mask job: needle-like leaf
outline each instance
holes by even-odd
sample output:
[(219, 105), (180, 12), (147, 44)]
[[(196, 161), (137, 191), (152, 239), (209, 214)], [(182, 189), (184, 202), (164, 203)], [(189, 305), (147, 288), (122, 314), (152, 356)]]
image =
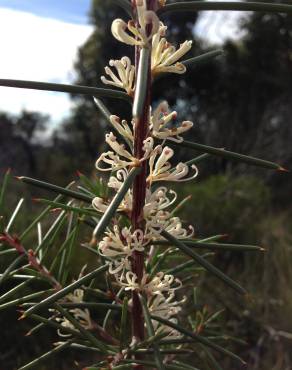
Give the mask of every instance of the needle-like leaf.
[(209, 350), (209, 349), (202, 345), (201, 346), (202, 348), (206, 355), (206, 356), (208, 359), (211, 365), (214, 370), (223, 370), (222, 368), (216, 360), (213, 355)]
[(221, 49), (220, 49), (212, 51), (208, 52), (207, 52), (201, 55), (185, 60), (184, 59), (181, 63), (185, 65), (186, 67), (191, 68), (195, 67), (200, 66), (218, 57), (218, 56), (222, 56), (224, 53), (225, 52)]
[[(23, 241), (30, 233), (33, 228), (50, 212), (51, 208), (50, 206), (44, 209), (33, 221), (24, 231), (19, 238)], [(59, 194), (59, 195), (53, 200), (57, 202), (61, 200), (62, 199), (62, 195)], [(70, 182), (66, 188), (67, 189), (68, 189), (76, 182)]]
[(62, 211), (58, 216), (43, 238), (41, 243), (39, 244), (35, 250), (35, 254), (41, 253), (42, 255), (41, 261), (43, 260), (48, 252), (48, 246), (52, 244), (56, 239), (64, 224), (66, 220), (66, 212)]
[[(265, 249), (259, 246), (253, 245), (236, 244), (230, 243), (220, 243), (197, 240), (184, 239), (179, 241), (183, 242), (186, 246), (198, 249), (205, 249), (217, 251), (222, 251), (245, 252), (259, 252), (259, 251), (263, 252)], [(174, 244), (169, 241), (156, 241), (153, 244), (169, 246)]]
[[(56, 265), (60, 258), (59, 258), (62, 253), (65, 249), (70, 243), (72, 241), (73, 237), (76, 232), (76, 227), (75, 227), (68, 236), (59, 249), (54, 258), (52, 261), (50, 268), (50, 271), (53, 272)], [(58, 279), (60, 280), (61, 274), (59, 271)]]
[[(65, 302), (63, 303), (57, 303), (62, 307), (68, 309), (73, 309), (77, 308), (84, 309), (86, 308), (99, 310), (103, 308), (117, 311), (121, 311), (122, 309), (122, 305), (110, 303), (98, 302), (81, 302), (77, 303), (71, 302)], [(35, 305), (35, 303), (29, 302), (22, 304), (22, 307), (31, 307)]]
[(59, 305), (59, 304), (55, 303), (54, 306), (60, 313), (60, 314), (68, 320), (82, 335), (85, 339), (86, 339), (95, 347), (106, 353), (107, 351), (107, 347), (93, 335), (90, 331), (85, 329), (74, 316), (69, 313), (69, 312)]
[(244, 364), (246, 363), (241, 359), (241, 358), (224, 348), (212, 342), (206, 338), (193, 332), (188, 330), (181, 326), (170, 321), (155, 315), (151, 315), (152, 319), (170, 327), (178, 331), (184, 335), (188, 337), (193, 339), (195, 341), (207, 346), (208, 347), (213, 349), (220, 353), (224, 354)]
[(121, 140), (125, 141), (125, 142), (131, 149), (132, 145), (131, 141), (127, 138), (121, 135), (116, 128), (116, 127), (113, 126), (111, 121), (110, 119), (111, 113), (100, 99), (96, 98), (94, 98), (94, 101), (97, 107), (102, 114), (103, 116), (110, 125), (111, 127), (121, 139)]
[(32, 277), (27, 280), (21, 283), (10, 290), (4, 294), (0, 297), (0, 301), (1, 303), (8, 299), (9, 298), (14, 295), (22, 289), (22, 288), (27, 286), (31, 281), (35, 279), (36, 278)]
[(21, 198), (18, 203), (5, 229), (5, 232), (8, 233), (14, 222), (17, 216), (24, 201), (24, 198)]
[(107, 121), (111, 124), (110, 119), (111, 114), (110, 112), (104, 104), (101, 99), (94, 97), (93, 99), (95, 103), (99, 110)]
[(108, 269), (108, 265), (103, 265), (84, 276), (75, 281), (61, 290), (57, 292), (41, 302), (32, 307), (25, 312), (24, 311), (23, 317), (26, 317), (30, 315), (40, 309), (46, 307), (48, 307), (71, 292), (90, 281), (100, 274)]
[(59, 345), (50, 351), (49, 351), (31, 362), (26, 365), (25, 365), (18, 369), (19, 370), (27, 370), (33, 368), (39, 368), (40, 363), (55, 355), (56, 353), (60, 352), (70, 346), (71, 342), (71, 340), (69, 340)]
[(158, 13), (162, 15), (163, 14), (169, 12), (178, 12), (187, 11), (185, 12), (195, 11), (193, 12), (202, 11), (224, 10), (231, 11), (251, 11), (268, 12), (285, 13), (292, 14), (292, 6), (288, 4), (277, 4), (270, 2), (265, 3), (263, 2), (251, 2), (219, 1), (183, 1), (169, 4), (159, 10)]
[(190, 267), (196, 265), (196, 261), (192, 260), (190, 260), (188, 261), (183, 263), (176, 266), (175, 267), (170, 269), (165, 272), (167, 274), (173, 274), (177, 273), (181, 271), (184, 271), (185, 269)]
[(92, 199), (91, 197), (82, 193), (78, 192), (52, 184), (39, 180), (23, 176), (17, 178), (25, 183), (38, 187), (57, 193), (76, 199), (91, 203)]
[(151, 52), (149, 48), (142, 48), (140, 54), (137, 76), (137, 84), (135, 89), (135, 93), (133, 105), (133, 118), (140, 118), (142, 114), (144, 105), (145, 105), (145, 101), (147, 90), (148, 77), (150, 57), (149, 56), (150, 52)]
[(92, 96), (99, 97), (116, 98), (125, 100), (131, 103), (131, 99), (126, 93), (110, 89), (90, 87), (86, 86), (72, 85), (60, 84), (41, 82), (33, 81), (29, 81), (9, 79), (0, 79), (0, 86), (40, 90), (48, 91), (61, 92), (73, 94), (89, 95)]
[(115, 3), (125, 10), (130, 17), (132, 17), (132, 10), (130, 2), (127, 0), (113, 0)]
[(273, 162), (264, 160), (250, 156), (245, 155), (226, 150), (221, 148), (217, 148), (198, 143), (185, 140), (181, 143), (169, 142), (169, 145), (174, 145), (181, 146), (199, 151), (199, 152), (208, 153), (214, 155), (241, 162), (265, 168), (272, 169), (280, 171), (285, 171), (285, 169), (279, 165)]
[(6, 249), (0, 252), (0, 256), (8, 255), (17, 253), (17, 251), (13, 248), (9, 249)]
[[(142, 305), (146, 326), (148, 334), (149, 337), (153, 337), (155, 335), (155, 331), (152, 322), (148, 308), (147, 304), (144, 298), (140, 295), (139, 294), (139, 298)], [(155, 361), (157, 369), (162, 370), (164, 369), (163, 361), (160, 353), (159, 346), (155, 341), (152, 344), (152, 346), (154, 351)]]
[(5, 193), (11, 177), (11, 171), (12, 170), (8, 169), (5, 174), (3, 180), (1, 187), (0, 194), (0, 212), (2, 212), (3, 205)]
[(93, 210), (95, 209), (90, 210), (83, 207), (82, 208), (68, 205), (58, 202), (48, 200), (46, 199), (38, 198), (34, 200), (37, 201), (37, 202), (49, 205), (54, 208), (57, 209), (62, 209), (68, 211), (69, 211), (82, 215), (82, 214), (94, 217), (95, 216), (97, 215), (97, 211)]
[[(36, 314), (32, 314), (30, 317), (30, 319), (34, 320), (44, 325), (44, 326), (48, 326), (63, 333), (72, 335), (75, 337), (79, 338), (83, 338), (80, 332), (68, 326), (65, 327), (52, 318), (47, 318), (40, 316)], [(34, 329), (35, 328), (31, 329), (34, 330)]]
[(14, 269), (24, 260), (25, 256), (26, 255), (22, 255), (24, 254), (17, 256), (5, 270), (3, 274), (0, 277), (0, 285), (9, 277), (10, 277), (13, 270)]
[(103, 233), (108, 226), (117, 209), (131, 186), (135, 178), (141, 170), (141, 168), (140, 167), (136, 167), (131, 170), (127, 178), (119, 190), (116, 194), (109, 206), (97, 225), (94, 231), (94, 235), (97, 237), (103, 234)]
[(38, 292), (33, 293), (28, 295), (14, 300), (9, 302), (4, 303), (0, 305), (0, 311), (4, 309), (18, 305), (19, 305), (34, 298), (38, 298), (50, 293), (54, 291), (51, 288), (50, 290), (46, 290)]
[(127, 334), (126, 336), (127, 330), (127, 325), (128, 307), (128, 299), (126, 296), (123, 301), (122, 311), (120, 327), (120, 353), (125, 347), (126, 349), (127, 341)]
[(190, 160), (185, 162), (188, 166), (190, 166), (194, 164), (198, 164), (199, 163), (205, 159), (210, 157), (210, 154), (209, 153), (205, 153), (203, 154), (198, 156), (193, 159)]
[(161, 233), (162, 236), (186, 254), (193, 258), (197, 263), (203, 267), (208, 271), (224, 282), (229, 286), (231, 287), (236, 291), (241, 294), (247, 294), (246, 290), (233, 280), (210, 263), (184, 244), (184, 243), (177, 239), (166, 231), (164, 229)]

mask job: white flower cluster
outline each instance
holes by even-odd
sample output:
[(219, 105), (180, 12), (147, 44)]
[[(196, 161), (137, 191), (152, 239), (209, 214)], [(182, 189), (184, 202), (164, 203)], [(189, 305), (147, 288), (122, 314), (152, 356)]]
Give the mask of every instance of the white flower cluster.
[(177, 117), (177, 111), (170, 112), (168, 104), (166, 101), (162, 101), (154, 111), (151, 117), (151, 121), (150, 130), (152, 132), (152, 136), (161, 140), (167, 139), (172, 141), (179, 142), (183, 141), (183, 138), (179, 136), (181, 134), (189, 130), (193, 125), (193, 123), (189, 121), (183, 121), (179, 127), (174, 127), (168, 128), (167, 126), (171, 121)]
[[(105, 84), (112, 85), (124, 89), (128, 95), (133, 96), (135, 87), (135, 67), (131, 63), (130, 59), (128, 57), (124, 57), (119, 60), (109, 60), (109, 67), (105, 67), (105, 73), (112, 79), (109, 80), (104, 76), (101, 77), (101, 81)], [(118, 77), (113, 73), (110, 67), (114, 67), (118, 73)]]
[[(153, 110), (149, 112), (149, 123), (148, 136), (143, 143), (143, 149), (144, 155), (139, 159), (134, 157), (134, 137), (135, 125), (134, 120), (129, 124), (115, 115), (110, 115), (110, 121), (113, 127), (126, 144), (121, 143), (112, 131), (104, 138), (110, 149), (99, 157), (96, 163), (97, 170), (112, 172), (107, 185), (114, 192), (118, 192), (126, 179), (131, 168), (140, 166), (143, 162), (147, 161), (147, 186), (145, 204), (143, 209), (144, 229), (134, 230), (130, 227), (121, 227), (117, 225), (107, 229), (105, 235), (98, 245), (99, 253), (109, 262), (109, 272), (114, 275), (119, 285), (126, 291), (139, 291), (146, 295), (149, 309), (152, 314), (175, 321), (175, 317), (180, 310), (182, 301), (175, 301), (175, 291), (181, 287), (181, 282), (173, 276), (159, 272), (152, 278), (146, 273), (140, 282), (131, 267), (132, 256), (135, 251), (141, 252), (150, 250), (152, 241), (162, 239), (160, 234), (163, 229), (180, 239), (191, 237), (193, 233), (193, 228), (186, 229), (179, 218), (172, 215), (170, 208), (175, 202), (177, 198), (177, 194), (163, 185), (153, 189), (153, 183), (174, 181), (178, 182), (191, 180), (197, 176), (198, 172), (197, 168), (181, 162), (174, 166), (169, 162), (174, 155), (173, 149), (164, 145), (165, 140), (179, 142), (183, 141), (182, 134), (189, 130), (194, 124), (189, 121), (184, 121), (178, 125), (173, 125), (178, 113), (170, 110), (167, 102), (163, 101)], [(137, 22), (130, 21), (127, 23), (120, 19), (116, 19), (112, 25), (112, 33), (116, 39), (129, 45), (151, 48), (151, 68), (153, 76), (163, 72), (184, 73), (187, 68), (177, 61), (189, 51), (192, 45), (191, 41), (186, 41), (177, 49), (166, 41), (165, 35), (167, 28), (157, 17), (156, 13), (147, 9), (145, 0), (136, 0), (137, 8)], [(120, 60), (111, 60), (105, 70), (110, 80), (102, 76), (102, 82), (124, 89), (130, 96), (134, 96), (135, 84), (135, 68), (128, 57), (124, 57)], [(133, 208), (133, 194), (130, 188), (117, 210), (130, 218)], [(93, 200), (93, 207), (100, 212), (105, 212), (110, 204), (110, 200), (97, 197)], [(154, 329), (161, 330), (170, 335), (177, 335), (178, 333), (153, 321)], [(117, 69), (115, 75), (110, 67)], [(160, 5), (165, 5), (163, 0)]]
[(152, 41), (151, 67), (153, 75), (161, 73), (166, 73), (164, 72), (181, 74), (185, 72), (186, 68), (183, 64), (177, 61), (183, 56), (191, 49), (192, 45), (192, 41), (186, 41), (180, 45), (178, 50), (166, 40), (165, 35), (167, 28), (161, 21), (160, 26), (158, 32), (153, 36)]
[[(159, 20), (155, 12), (147, 10), (146, 0), (136, 0), (137, 18), (137, 24), (131, 19), (127, 24), (121, 19), (117, 19), (113, 21), (111, 29), (114, 37), (118, 40), (129, 45), (133, 46), (148, 47), (153, 36), (157, 33), (159, 29)], [(147, 29), (150, 25), (150, 34), (148, 34)]]
[[(194, 231), (192, 227), (184, 228), (181, 219), (173, 215), (170, 208), (176, 202), (177, 194), (165, 186), (154, 187), (152, 183), (189, 181), (197, 176), (198, 170), (194, 165), (189, 166), (185, 163), (181, 162), (174, 166), (170, 162), (174, 154), (173, 149), (165, 145), (165, 140), (179, 142), (183, 141), (182, 134), (189, 130), (194, 124), (189, 121), (184, 121), (178, 125), (174, 125), (177, 115), (176, 111), (170, 111), (167, 101), (162, 101), (155, 110), (149, 109), (149, 120), (148, 135), (143, 144), (143, 158), (136, 158), (134, 154), (134, 139), (135, 123), (133, 119), (131, 124), (115, 115), (110, 115), (110, 121), (115, 131), (123, 140), (124, 145), (113, 132), (106, 134), (105, 140), (111, 150), (101, 154), (96, 163), (96, 168), (101, 171), (107, 171), (111, 173), (107, 186), (114, 192), (118, 192), (127, 178), (131, 168), (138, 167), (147, 161), (146, 194), (143, 215), (144, 225), (143, 230), (130, 227), (120, 227), (116, 221), (114, 227), (108, 227), (104, 237), (99, 241), (98, 246), (99, 253), (108, 261), (109, 273), (115, 276), (117, 283), (126, 291), (135, 291), (143, 293), (147, 298), (149, 310), (152, 314), (175, 321), (178, 313), (184, 300), (179, 301), (175, 300), (175, 291), (181, 287), (181, 282), (172, 275), (167, 275), (159, 271), (154, 277), (145, 273), (141, 281), (132, 270), (132, 258), (134, 252), (146, 252), (154, 248), (153, 241), (162, 239), (160, 231), (165, 230), (180, 239), (191, 237)], [(116, 39), (129, 45), (151, 48), (151, 67), (153, 76), (164, 72), (181, 73), (185, 72), (185, 66), (177, 61), (191, 49), (191, 41), (186, 41), (177, 49), (168, 43), (165, 37), (166, 27), (158, 18), (155, 12), (147, 10), (146, 0), (136, 0), (137, 10), (137, 22), (130, 21), (127, 23), (120, 19), (116, 19), (112, 25), (112, 33)], [(134, 96), (135, 88), (135, 68), (128, 57), (124, 57), (120, 60), (110, 60), (109, 67), (104, 68), (108, 78), (101, 76), (102, 82), (125, 90), (129, 96)], [(130, 188), (119, 206), (117, 211), (130, 218), (133, 210), (133, 194)], [(91, 327), (90, 317), (88, 311), (70, 310), (84, 326)], [(92, 202), (94, 208), (100, 212), (105, 212), (110, 204), (110, 200), (97, 197)], [(169, 335), (179, 335), (175, 331), (153, 321), (154, 328)], [(79, 290), (67, 299), (72, 301), (80, 299), (81, 295)], [(62, 326), (71, 326), (67, 321), (63, 319)], [(166, 1), (162, 0), (158, 3), (163, 6)]]
[[(136, 0), (137, 8), (137, 14), (138, 18), (137, 23), (131, 20), (127, 23), (120, 19), (114, 20), (112, 24), (112, 34), (118, 40), (132, 46), (151, 47), (151, 66), (152, 76), (154, 77), (162, 73), (172, 73), (181, 74), (186, 71), (185, 65), (178, 61), (192, 48), (192, 41), (188, 40), (181, 44), (178, 49), (167, 41), (165, 37), (167, 27), (158, 18), (155, 12), (146, 10), (146, 0)], [(105, 73), (111, 78), (109, 79), (104, 76), (101, 77), (101, 81), (105, 84), (111, 85), (125, 90), (129, 96), (133, 96), (135, 88), (135, 66), (132, 65), (129, 58), (124, 56), (121, 60), (109, 60), (109, 67), (105, 66)], [(161, 7), (165, 5), (165, 0), (159, 2)], [(147, 35), (147, 27), (150, 26), (151, 32)], [(117, 75), (113, 72), (111, 68), (116, 68)]]
[[(122, 277), (120, 284), (124, 287), (126, 291), (132, 290), (143, 292), (146, 294), (148, 307), (150, 314), (169, 320), (175, 323), (178, 321), (175, 317), (181, 310), (181, 304), (185, 302), (185, 297), (180, 301), (175, 301), (175, 290), (181, 288), (182, 284), (180, 280), (171, 275), (164, 274), (163, 272), (158, 272), (151, 280), (146, 273), (139, 284), (136, 276), (133, 272), (129, 271)], [(153, 326), (157, 333), (162, 332), (167, 335), (173, 337), (180, 336), (180, 333), (153, 320)]]

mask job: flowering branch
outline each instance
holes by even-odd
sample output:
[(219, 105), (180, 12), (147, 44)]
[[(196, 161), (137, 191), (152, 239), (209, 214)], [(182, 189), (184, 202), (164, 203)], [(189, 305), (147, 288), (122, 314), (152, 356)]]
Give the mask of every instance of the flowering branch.
[[(96, 162), (97, 170), (108, 174), (105, 192), (93, 184), (83, 175), (78, 175), (90, 188), (79, 187), (80, 192), (69, 189), (72, 184), (65, 188), (27, 177), (19, 177), (21, 181), (60, 194), (54, 201), (40, 200), (49, 206), (32, 223), (20, 237), (22, 241), (34, 227), (38, 227), (38, 247), (26, 251), (20, 240), (5, 232), (0, 234), (0, 243), (6, 243), (19, 255), (0, 277), (0, 282), (11, 276), (27, 280), (0, 297), (4, 301), (31, 281), (35, 275), (18, 275), (19, 269), (14, 270), (25, 257), (29, 264), (25, 267), (33, 267), (44, 282), (49, 279), (56, 291), (38, 303), (30, 303), (27, 299), (40, 298), (44, 292), (35, 293), (3, 304), (2, 308), (22, 303), (22, 308), (29, 307), (20, 318), (30, 317), (42, 323), (30, 332), (36, 331), (43, 325), (54, 327), (65, 342), (58, 344), (56, 348), (23, 368), (38, 364), (42, 359), (66, 347), (102, 352), (106, 357), (95, 368), (121, 368), (125, 366), (143, 370), (143, 365), (158, 369), (171, 368), (194, 368), (181, 362), (171, 361), (177, 356), (188, 353), (188, 348), (171, 348), (160, 351), (160, 345), (176, 345), (181, 346), (195, 342), (240, 361), (237, 356), (200, 334), (207, 322), (203, 313), (197, 325), (190, 320), (191, 331), (178, 325), (178, 316), (188, 298), (176, 295), (184, 285), (176, 275), (182, 271), (206, 270), (240, 293), (247, 294), (243, 288), (205, 259), (211, 254), (201, 255), (194, 248), (236, 251), (259, 251), (260, 247), (215, 242), (223, 235), (214, 236), (201, 240), (196, 237), (194, 227), (186, 224), (175, 214), (190, 197), (177, 202), (178, 195), (167, 185), (172, 182), (193, 181), (198, 175), (197, 163), (212, 154), (262, 167), (284, 171), (282, 167), (275, 163), (184, 140), (183, 135), (193, 127), (192, 121), (177, 121), (179, 113), (171, 109), (166, 100), (154, 105), (151, 99), (152, 81), (165, 73), (184, 74), (189, 66), (202, 63), (221, 54), (218, 50), (199, 57), (182, 60), (192, 47), (192, 40), (187, 40), (177, 47), (167, 41), (167, 26), (157, 17), (168, 11), (224, 9), (237, 10), (247, 9), (291, 12), (292, 6), (281, 4), (188, 1), (166, 5), (166, 0), (116, 0), (117, 5), (121, 6), (131, 18), (127, 22), (121, 19), (114, 20), (111, 29), (113, 36), (119, 41), (135, 48), (135, 62), (125, 55), (119, 60), (111, 59), (100, 81), (120, 90), (115, 90), (78, 86), (0, 79), (0, 85), (90, 95), (114, 131), (106, 134), (105, 140), (110, 150), (101, 154)], [(83, 268), (78, 279), (62, 288), (51, 272), (58, 263), (62, 284), (67, 280), (67, 272), (62, 274), (64, 266), (68, 267), (79, 226), (75, 222), (82, 221), (94, 230), (90, 245), (83, 245), (103, 263), (86, 275)], [(43, 262), (47, 251), (42, 247), (52, 243), (68, 214), (67, 237), (48, 270)], [(119, 98), (132, 103), (132, 115), (130, 122), (109, 112), (99, 97)], [(183, 146), (205, 154), (185, 162), (175, 163), (175, 151), (172, 147)], [(63, 210), (42, 241), (42, 229), (39, 221), (53, 208)], [(90, 318), (92, 308), (108, 309), (102, 326)], [(105, 329), (112, 311), (121, 312), (120, 328)], [(190, 258), (174, 266), (164, 265), (168, 257), (178, 252)], [(91, 287), (98, 277), (105, 274), (107, 287), (105, 291)], [(34, 314), (42, 308), (55, 313), (48, 318)], [(93, 294), (106, 302), (87, 302), (87, 296)], [(0, 195), (1, 208), (7, 184), (5, 180)], [(61, 203), (62, 196), (74, 199), (66, 204)], [(152, 353), (155, 361), (148, 361), (143, 357)], [(159, 249), (167, 245), (166, 251)], [(130, 317), (131, 329), (127, 325)], [(19, 211), (19, 206), (11, 220)], [(76, 213), (83, 217), (75, 217)]]

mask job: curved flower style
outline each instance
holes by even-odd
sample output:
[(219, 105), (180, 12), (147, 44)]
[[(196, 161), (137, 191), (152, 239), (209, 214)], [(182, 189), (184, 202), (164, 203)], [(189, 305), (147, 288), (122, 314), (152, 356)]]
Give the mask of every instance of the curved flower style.
[(177, 111), (169, 112), (169, 107), (167, 102), (163, 100), (158, 106), (153, 113), (153, 115), (151, 118), (151, 124), (150, 129), (153, 137), (164, 140), (166, 139), (171, 140), (177, 142), (182, 142), (183, 138), (179, 136), (181, 134), (189, 130), (194, 124), (190, 121), (183, 121), (181, 125), (177, 127), (168, 128), (166, 127), (169, 122), (177, 117)]
[(105, 233), (106, 235), (99, 244), (99, 252), (102, 256), (110, 258), (116, 258), (116, 260), (110, 264), (110, 268), (109, 272), (112, 274), (115, 274), (125, 268), (129, 269), (130, 263), (129, 259), (134, 251), (143, 251), (145, 242), (143, 245), (144, 236), (142, 230), (136, 230), (132, 233), (130, 229), (125, 226), (121, 231), (118, 226), (114, 226), (113, 231), (108, 231)]
[[(164, 294), (168, 294), (172, 293), (176, 290), (181, 288), (182, 284), (180, 280), (174, 277), (173, 275), (165, 274), (162, 272), (158, 272), (152, 279), (143, 286), (144, 290), (147, 295), (153, 296), (158, 295), (162, 296)], [(172, 285), (177, 284), (174, 286)]]
[(160, 235), (161, 231), (164, 230), (172, 234), (175, 238), (181, 239), (192, 238), (194, 234), (194, 230), (193, 226), (189, 225), (188, 227), (189, 231), (183, 227), (182, 222), (179, 217), (170, 217), (170, 213), (166, 212), (158, 211), (153, 217), (146, 221), (146, 234), (149, 240), (151, 234), (153, 240), (159, 240), (164, 239)]
[[(115, 135), (111, 132), (108, 134), (106, 134), (106, 141), (109, 145), (115, 152), (110, 151), (103, 153), (99, 158), (96, 163), (96, 168), (101, 171), (112, 171), (124, 168), (135, 167), (139, 167), (141, 163), (149, 158), (155, 150), (153, 150), (154, 142), (153, 138), (149, 137), (143, 141), (143, 146), (144, 156), (140, 159), (135, 158), (133, 154), (126, 150), (124, 144), (119, 144)], [(109, 165), (109, 167), (104, 168), (100, 166), (101, 161)], [(120, 159), (120, 156), (126, 158), (128, 161)]]
[[(138, 22), (136, 25), (132, 20), (126, 23), (121, 19), (117, 19), (113, 21), (111, 30), (114, 37), (118, 40), (129, 45), (133, 46), (137, 46), (144, 47), (148, 45), (154, 35), (155, 35), (159, 28), (159, 20), (155, 12), (147, 10), (146, 0), (136, 0)], [(151, 31), (149, 35), (147, 33), (146, 27), (151, 24)], [(130, 32), (131, 34), (127, 33), (126, 31)]]
[[(122, 169), (117, 171), (115, 176), (111, 176), (108, 182), (108, 187), (113, 189), (117, 192), (120, 189), (128, 175), (128, 171), (126, 169)], [(128, 215), (132, 210), (132, 191), (130, 188), (118, 208), (118, 211), (127, 213)], [(95, 197), (92, 202), (93, 207), (98, 211), (104, 213), (107, 209), (109, 205), (109, 203), (104, 200), (105, 199), (99, 197)]]
[[(176, 324), (178, 320), (172, 316), (176, 316), (182, 309), (182, 304), (186, 301), (186, 297), (179, 301), (175, 301), (175, 295), (172, 291), (167, 297), (161, 296), (162, 295), (149, 296), (147, 304), (149, 308), (149, 312), (153, 315), (166, 319), (167, 319)], [(162, 333), (167, 334), (168, 337), (181, 337), (181, 333), (154, 320), (152, 320), (152, 324), (157, 334), (158, 333)]]
[(179, 49), (177, 49), (173, 46), (164, 38), (167, 27), (160, 21), (160, 26), (158, 32), (153, 36), (152, 43), (151, 68), (154, 76), (160, 73), (164, 73), (166, 72), (171, 73), (175, 73), (180, 74), (185, 73), (186, 67), (181, 63), (177, 61), (190, 50), (192, 46), (192, 41), (186, 41), (180, 45)]
[(112, 115), (109, 117), (110, 121), (114, 127), (119, 133), (121, 136), (129, 140), (130, 140), (131, 143), (133, 143), (134, 139), (132, 130), (127, 123), (126, 119), (121, 121), (119, 117), (115, 115)]
[(130, 60), (128, 57), (124, 57), (119, 60), (110, 60), (109, 63), (110, 67), (114, 67), (118, 73), (118, 77), (112, 72), (111, 68), (105, 66), (105, 71), (107, 75), (112, 79), (110, 80), (105, 77), (106, 76), (101, 76), (101, 81), (105, 84), (115, 86), (124, 89), (128, 95), (133, 96), (135, 87), (135, 66), (132, 65)]
[[(144, 217), (146, 220), (149, 219), (155, 215), (160, 211), (165, 212), (164, 210), (172, 205), (176, 200), (177, 199), (177, 195), (175, 191), (171, 190), (169, 190), (165, 187), (159, 187), (151, 193), (151, 192), (148, 188), (148, 190), (146, 194), (145, 204), (143, 210)], [(173, 194), (173, 198), (170, 200), (167, 194), (169, 191), (169, 194)]]
[[(167, 146), (162, 149), (160, 146), (160, 150), (153, 151), (150, 157), (149, 162), (149, 175), (147, 178), (147, 182), (152, 183), (156, 181), (172, 181), (177, 182), (188, 181), (195, 178), (198, 174), (198, 170), (196, 166), (192, 164), (191, 168), (195, 171), (193, 175), (187, 178), (186, 177), (188, 174), (190, 169), (188, 165), (184, 163), (180, 162), (175, 168), (171, 170), (171, 164), (167, 161), (174, 156), (174, 151), (169, 147)], [(160, 151), (160, 155), (157, 159), (157, 157)]]
[(158, 272), (150, 281), (148, 273), (144, 275), (140, 283), (139, 283), (136, 275), (133, 271), (129, 271), (119, 280), (119, 284), (125, 288), (125, 290), (134, 290), (146, 292), (147, 296), (153, 296), (158, 295), (162, 296), (165, 294), (172, 294), (176, 290), (181, 288), (182, 284), (180, 280), (171, 275), (164, 274), (163, 272)]

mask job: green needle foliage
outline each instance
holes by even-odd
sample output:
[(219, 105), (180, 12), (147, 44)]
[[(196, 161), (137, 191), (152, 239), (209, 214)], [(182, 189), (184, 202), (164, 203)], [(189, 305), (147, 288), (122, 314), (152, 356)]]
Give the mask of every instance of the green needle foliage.
[(128, 96), (124, 93), (110, 89), (96, 88), (84, 86), (70, 85), (59, 84), (30, 81), (14, 80), (4, 79), (0, 79), (0, 86), (5, 86), (10, 87), (30, 89), (49, 91), (60, 92), (75, 94), (80, 94), (98, 97), (103, 97), (123, 99), (129, 102), (130, 100)]
[[(117, 60), (111, 60), (101, 81), (115, 89), (86, 86), (57, 84), (41, 82), (0, 79), (0, 86), (87, 95), (93, 100), (113, 131), (105, 136), (109, 150), (101, 154), (96, 163), (97, 170), (110, 174), (96, 181), (78, 172), (79, 180), (64, 187), (25, 176), (17, 177), (21, 182), (52, 193), (52, 199), (35, 199), (39, 205), (46, 206), (23, 230), (18, 230), (16, 220), (24, 216), (25, 201), (22, 197), (8, 217), (4, 211), (11, 178), (10, 169), (6, 172), (0, 190), (0, 257), (6, 260), (0, 275), (0, 284), (4, 291), (0, 297), (0, 311), (16, 306), (21, 309), (21, 318), (34, 323), (27, 335), (37, 334), (41, 330), (54, 330), (59, 339), (52, 349), (18, 369), (40, 368), (47, 359), (64, 350), (96, 353), (100, 362), (90, 365), (86, 369), (199, 369), (204, 370), (199, 358), (205, 358), (212, 369), (222, 369), (216, 355), (229, 357), (236, 368), (246, 363), (229, 349), (226, 339), (232, 337), (222, 334), (215, 324), (220, 318), (221, 311), (209, 313), (199, 301), (197, 293), (205, 274), (211, 274), (240, 294), (248, 294), (244, 288), (209, 261), (214, 253), (263, 252), (260, 246), (220, 242), (224, 234), (201, 238), (193, 238), (192, 225), (188, 229), (178, 215), (190, 198), (181, 199), (170, 211), (178, 196), (167, 187), (169, 182), (193, 181), (199, 172), (195, 165), (216, 156), (272, 170), (285, 171), (279, 164), (226, 150), (184, 140), (181, 135), (192, 127), (192, 122), (186, 121), (174, 127), (168, 123), (178, 115), (169, 110), (167, 102), (162, 102), (154, 109), (152, 105), (152, 82), (166, 73), (169, 79), (171, 73), (182, 74), (189, 68), (195, 68), (222, 55), (223, 50), (215, 50), (192, 58), (179, 61), (190, 49), (192, 42), (187, 40), (177, 49), (166, 41), (166, 28), (158, 17), (170, 12), (192, 12), (214, 10), (251, 11), (292, 13), (292, 5), (255, 2), (233, 2), (195, 1), (166, 3), (158, 0), (143, 0), (139, 1), (113, 0), (113, 5), (121, 7), (130, 18), (129, 23), (117, 18), (111, 25), (114, 38), (135, 48), (135, 64), (127, 57)], [(124, 100), (132, 109), (131, 123), (111, 113), (104, 102), (104, 98)], [(202, 153), (174, 166), (171, 164), (174, 154), (172, 147), (184, 147)]]

